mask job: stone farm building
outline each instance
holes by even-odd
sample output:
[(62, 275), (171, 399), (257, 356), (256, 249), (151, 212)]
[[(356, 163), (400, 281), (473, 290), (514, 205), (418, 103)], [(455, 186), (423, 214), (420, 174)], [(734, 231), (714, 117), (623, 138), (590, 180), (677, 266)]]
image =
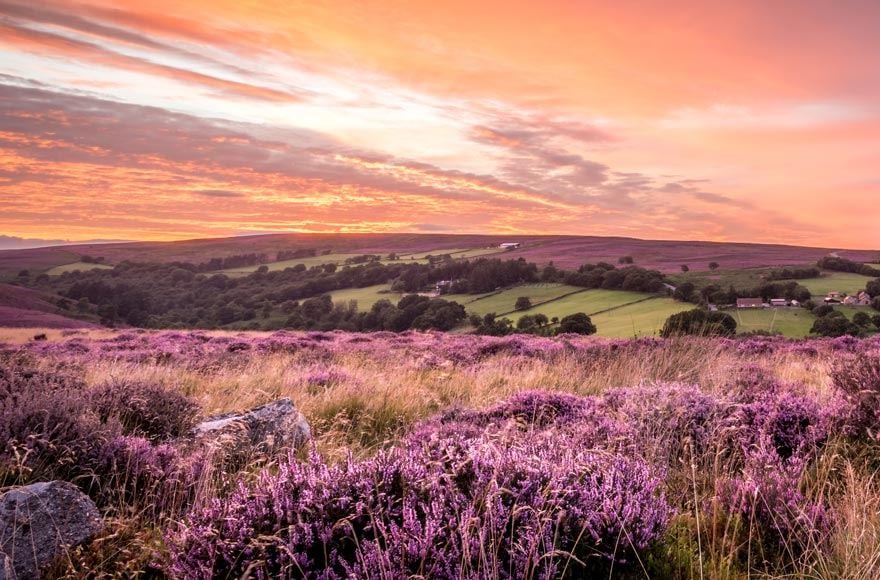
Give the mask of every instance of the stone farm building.
[(832, 291), (828, 293), (824, 299), (824, 303), (840, 303), (844, 300), (839, 292)]
[(755, 308), (761, 308), (764, 306), (763, 302), (761, 298), (738, 298), (736, 305), (738, 309)]
[(871, 304), (871, 297), (864, 291), (860, 291), (857, 295), (853, 296), (848, 296), (842, 300), (843, 304), (848, 305), (865, 306)]

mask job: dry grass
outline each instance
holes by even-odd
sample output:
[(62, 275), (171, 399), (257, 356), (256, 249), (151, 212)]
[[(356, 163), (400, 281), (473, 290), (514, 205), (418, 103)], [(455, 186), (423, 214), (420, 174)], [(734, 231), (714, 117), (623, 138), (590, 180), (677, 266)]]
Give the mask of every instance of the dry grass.
[[(469, 364), (454, 364), (450, 361), (426, 362), (403, 348), (378, 354), (368, 351), (300, 351), (289, 354), (253, 352), (250, 356), (226, 358), (209, 367), (175, 363), (133, 363), (110, 357), (85, 357), (80, 363), (88, 384), (100, 384), (113, 376), (177, 386), (198, 399), (207, 414), (246, 409), (286, 396), (291, 397), (310, 422), (321, 454), (338, 461), (349, 455), (364, 456), (392, 443), (415, 422), (454, 407), (486, 407), (524, 390), (554, 390), (586, 395), (610, 389), (663, 381), (695, 384), (712, 393), (721, 390), (745, 367), (757, 368), (784, 381), (801, 383), (821, 398), (831, 396), (830, 369), (834, 360), (827, 353), (812, 358), (785, 349), (770, 356), (743, 354), (714, 340), (685, 339), (667, 341), (663, 348), (604, 350), (588, 355), (575, 350), (544, 358), (497, 354)], [(804, 486), (808, 496), (829, 499), (836, 515), (831, 536), (806, 555), (793, 556), (788, 577), (869, 579), (880, 577), (880, 482), (872, 463), (841, 444), (826, 449)], [(748, 551), (752, 533), (735, 519), (705, 520), (705, 506), (712, 498), (712, 483), (730, 469), (724, 458), (704, 458), (680, 470), (677, 492), (692, 495), (693, 512), (680, 514), (670, 533), (670, 543), (677, 552), (666, 555), (678, 578), (738, 578), (760, 575), (761, 555)], [(127, 550), (126, 537), (150, 543), (153, 531), (140, 535), (121, 524), (119, 547), (105, 539), (106, 550)], [(0, 341), (23, 342), (40, 331), (33, 329), (2, 330)], [(98, 339), (112, 336), (114, 331), (83, 331), (79, 336)], [(62, 338), (60, 331), (47, 331), (49, 341)], [(311, 379), (322, 373), (332, 378), (324, 382)], [(205, 498), (215, 493), (206, 489)]]

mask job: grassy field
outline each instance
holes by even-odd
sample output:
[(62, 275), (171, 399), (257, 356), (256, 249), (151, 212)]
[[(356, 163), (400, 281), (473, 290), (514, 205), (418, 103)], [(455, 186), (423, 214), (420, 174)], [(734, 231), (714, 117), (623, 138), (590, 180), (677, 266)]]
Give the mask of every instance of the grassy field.
[[(270, 271), (282, 270), (302, 264), (308, 268), (330, 263), (336, 264), (339, 268), (346, 265), (346, 259), (364, 254), (340, 253), (334, 253), (325, 255), (305, 258), (301, 258), (275, 262), (265, 264)], [(428, 260), (424, 257), (432, 252), (426, 252), (415, 255), (408, 255), (397, 260), (379, 260), (382, 264), (407, 263), (416, 263), (427, 264)], [(221, 273), (234, 276), (239, 275), (245, 275), (256, 271), (260, 265), (256, 265), (224, 270), (219, 272)], [(434, 251), (435, 255), (447, 252), (438, 252)], [(359, 266), (364, 264), (356, 264)]]
[(528, 284), (506, 289), (498, 293), (485, 295), (477, 300), (475, 295), (459, 295), (455, 294), (441, 296), (445, 299), (456, 301), (465, 305), (468, 312), (483, 315), (493, 312), (497, 314), (512, 312), (517, 298), (523, 296), (528, 296), (533, 304), (557, 298), (566, 294), (583, 290), (582, 288), (561, 284), (548, 284)]
[(869, 316), (873, 316), (880, 313), (868, 306), (856, 306), (836, 305), (835, 310), (839, 311), (844, 314), (850, 321), (857, 312), (863, 312), (869, 315)]
[(741, 269), (721, 269), (714, 271), (694, 271), (672, 275), (668, 277), (674, 285), (679, 285), (685, 282), (692, 282), (698, 289), (713, 284), (725, 289), (732, 286), (738, 289), (749, 289), (759, 285), (763, 282), (765, 276), (770, 272), (771, 268), (745, 268)]
[(461, 253), (469, 251), (468, 248), (458, 248), (444, 249), (437, 249), (408, 253), (398, 253), (397, 256), (402, 260), (406, 261), (426, 259), (429, 256), (437, 256), (449, 254), (452, 255), (457, 255)]
[(591, 315), (607, 310), (620, 307), (650, 298), (649, 294), (616, 290), (595, 289), (582, 291), (542, 305), (537, 306), (529, 310), (515, 313), (509, 317), (515, 320), (524, 315), (541, 313), (550, 318), (556, 317), (560, 318), (574, 313), (581, 312)]
[[(725, 289), (732, 285), (738, 289), (751, 289), (764, 282), (764, 278), (773, 268), (747, 268), (738, 270), (726, 270), (690, 272), (669, 276), (672, 283), (676, 285), (686, 282), (690, 282), (701, 288), (710, 284), (714, 284)], [(852, 294), (864, 289), (866, 284), (871, 278), (858, 274), (841, 272), (823, 271), (823, 276), (819, 278), (796, 280), (797, 283), (809, 289), (813, 296), (824, 296), (829, 292), (834, 291)]]
[(727, 312), (737, 321), (737, 332), (743, 332), (758, 331), (781, 332), (785, 337), (798, 338), (807, 336), (816, 318), (811, 312), (800, 308), (767, 308), (765, 309), (743, 310), (735, 310)]
[[(265, 264), (270, 271), (282, 270), (302, 264), (309, 268), (329, 263), (340, 265), (348, 258), (358, 254), (340, 253), (330, 254), (312, 257), (292, 259)], [(223, 270), (220, 272), (229, 275), (244, 274), (248, 274), (257, 270), (260, 265), (255, 265)]]
[(487, 248), (476, 248), (467, 250), (453, 255), (454, 258), (469, 258), (493, 256), (497, 254), (502, 254), (507, 251), (494, 247), (489, 247)]
[(70, 272), (79, 271), (84, 271), (96, 269), (111, 269), (112, 266), (104, 264), (100, 264), (81, 262), (74, 262), (76, 263), (67, 264), (50, 268), (46, 273), (51, 276), (55, 276)]
[(679, 312), (693, 309), (695, 305), (678, 302), (670, 298), (663, 298), (659, 297), (631, 304), (593, 316), (592, 320), (597, 328), (597, 335), (602, 337), (625, 338), (640, 336), (652, 336), (657, 335), (668, 317)]
[(331, 298), (334, 303), (346, 303), (350, 301), (357, 301), (359, 311), (365, 311), (370, 309), (374, 303), (385, 298), (396, 304), (402, 295), (390, 292), (390, 284), (381, 284), (362, 288), (349, 288), (332, 292), (330, 294)]
[(824, 296), (831, 291), (835, 291), (851, 295), (865, 289), (866, 284), (873, 278), (854, 273), (836, 272), (824, 271), (822, 278), (799, 280), (798, 283), (809, 289), (813, 296)]

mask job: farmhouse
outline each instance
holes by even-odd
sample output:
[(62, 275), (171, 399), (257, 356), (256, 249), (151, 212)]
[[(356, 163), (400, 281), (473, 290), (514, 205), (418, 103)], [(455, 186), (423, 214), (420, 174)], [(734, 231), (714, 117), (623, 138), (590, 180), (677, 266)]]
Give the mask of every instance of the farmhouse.
[(738, 298), (736, 305), (738, 309), (757, 308), (761, 308), (764, 306), (763, 302), (761, 298)]
[(441, 280), (436, 283), (435, 288), (437, 294), (443, 294), (448, 293), (450, 289), (452, 284), (452, 280)]
[(856, 305), (870, 305), (872, 300), (870, 295), (864, 291), (860, 291), (856, 298)]
[(770, 305), (773, 307), (785, 307), (789, 305), (788, 301), (786, 299), (782, 298), (774, 298), (770, 300)]
[(833, 291), (828, 293), (824, 299), (824, 302), (829, 304), (834, 303), (838, 303), (836, 304), (842, 303), (843, 299), (840, 293), (835, 291)]
[(517, 242), (505, 242), (507, 243), (502, 243), (498, 246), (502, 249), (509, 250), (518, 249), (521, 245), (521, 243)]

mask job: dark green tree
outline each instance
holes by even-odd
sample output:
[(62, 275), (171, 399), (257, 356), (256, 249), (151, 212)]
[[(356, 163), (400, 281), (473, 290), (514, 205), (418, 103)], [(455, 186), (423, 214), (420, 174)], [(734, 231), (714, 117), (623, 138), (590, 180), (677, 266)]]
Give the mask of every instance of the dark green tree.
[(516, 299), (514, 307), (515, 310), (526, 310), (532, 307), (532, 304), (530, 298), (526, 296), (521, 296)]
[(587, 335), (595, 334), (596, 330), (596, 326), (592, 322), (589, 316), (584, 313), (576, 313), (563, 317), (560, 321), (558, 331), (559, 334), (569, 333)]
[(725, 312), (711, 312), (701, 309), (694, 309), (669, 316), (661, 331), (661, 336), (668, 337), (686, 335), (709, 336), (731, 336), (736, 333), (737, 324), (734, 318)]

